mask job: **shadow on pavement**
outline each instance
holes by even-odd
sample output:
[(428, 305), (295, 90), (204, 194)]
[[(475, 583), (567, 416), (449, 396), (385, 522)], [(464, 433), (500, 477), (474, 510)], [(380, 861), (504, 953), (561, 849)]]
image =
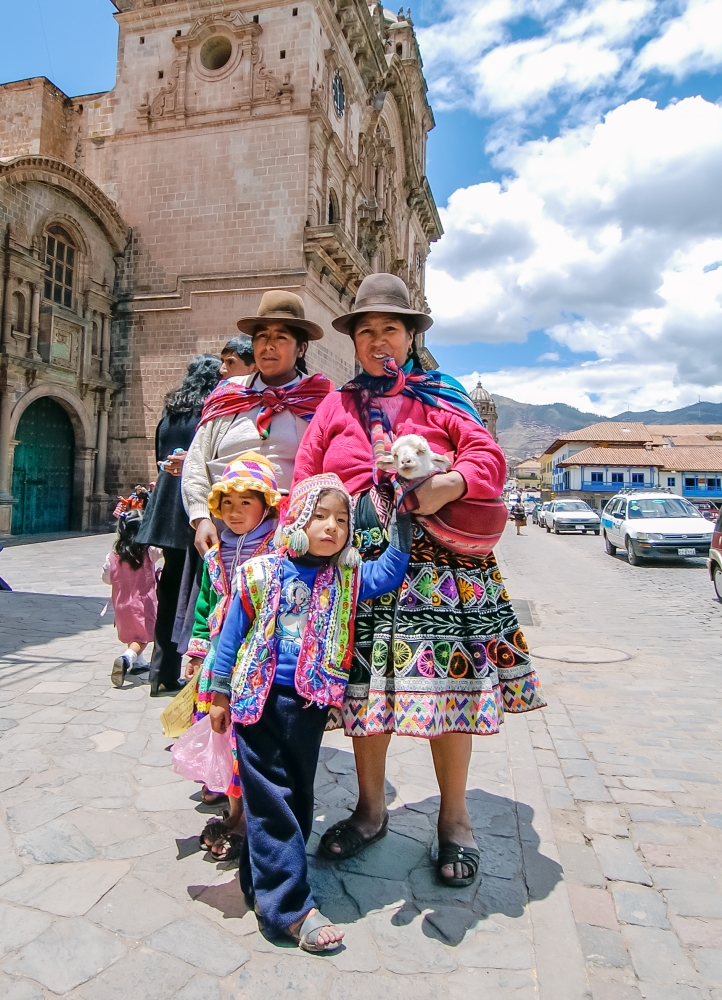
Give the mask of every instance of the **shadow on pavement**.
[[(349, 924), (375, 910), (397, 905), (390, 924), (402, 928), (422, 916), (421, 929), (424, 935), (454, 947), (459, 945), (470, 928), (497, 914), (518, 919), (530, 900), (545, 898), (562, 878), (562, 866), (538, 852), (540, 840), (532, 826), (533, 810), (508, 798), (473, 789), (467, 793), (475, 837), (481, 853), (479, 877), (471, 887), (449, 888), (438, 880), (432, 855), (435, 841), (433, 829), (438, 811), (438, 795), (390, 811), (389, 834), (357, 856), (335, 864), (316, 855), (314, 845), (308, 857), (310, 883), (320, 909), (331, 921)], [(220, 911), (226, 919), (241, 915), (247, 911), (236, 879), (220, 886), (188, 886), (189, 895)]]
[(111, 606), (101, 619), (100, 614), (106, 602), (102, 597), (69, 596), (16, 591), (10, 592), (0, 591), (0, 657), (59, 638), (68, 637), (112, 623), (114, 619)]

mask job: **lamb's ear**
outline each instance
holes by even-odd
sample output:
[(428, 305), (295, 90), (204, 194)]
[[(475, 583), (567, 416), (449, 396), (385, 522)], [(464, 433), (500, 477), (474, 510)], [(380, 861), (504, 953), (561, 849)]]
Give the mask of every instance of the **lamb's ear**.
[(450, 460), (444, 455), (432, 453), (432, 466), (440, 471), (445, 472), (450, 468), (451, 464)]
[(394, 458), (392, 454), (386, 453), (386, 454), (378, 456), (376, 463), (378, 467), (385, 468), (389, 468), (393, 467), (394, 463)]

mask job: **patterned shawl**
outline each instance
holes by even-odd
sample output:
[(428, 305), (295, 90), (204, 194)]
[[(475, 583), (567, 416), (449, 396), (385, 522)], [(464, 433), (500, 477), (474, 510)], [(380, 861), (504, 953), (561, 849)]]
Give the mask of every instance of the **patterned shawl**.
[(265, 387), (258, 389), (231, 381), (222, 382), (206, 399), (198, 426), (202, 426), (212, 420), (248, 411), (256, 407), (260, 407), (256, 422), (257, 429), (262, 440), (267, 439), (273, 415), (287, 409), (294, 415), (307, 421), (311, 420), (318, 405), (335, 387), (323, 374), (315, 374), (289, 387)]
[(387, 415), (377, 401), (380, 396), (392, 397), (400, 394), (418, 400), (429, 407), (455, 412), (484, 425), (472, 401), (463, 386), (450, 376), (435, 370), (428, 372), (414, 366), (411, 359), (400, 369), (393, 359), (389, 358), (384, 363), (385, 376), (372, 376), (364, 371), (342, 387), (340, 391), (356, 393), (361, 419), (371, 442), (374, 461), (373, 479), (376, 486), (384, 477), (395, 483), (396, 477), (391, 473), (378, 471), (378, 459), (391, 451), (393, 435)]

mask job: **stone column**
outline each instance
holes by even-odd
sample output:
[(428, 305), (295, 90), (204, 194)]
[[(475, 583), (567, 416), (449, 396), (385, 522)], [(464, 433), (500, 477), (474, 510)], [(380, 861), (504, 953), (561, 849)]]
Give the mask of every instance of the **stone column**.
[(105, 481), (107, 457), (108, 422), (108, 409), (104, 398), (100, 404), (98, 415), (97, 446), (97, 450), (95, 467), (94, 494), (101, 494), (105, 493)]
[(101, 376), (109, 376), (110, 356), (110, 340), (109, 317), (103, 314), (101, 318), (102, 323), (101, 334)]
[(37, 284), (32, 286), (32, 294), (30, 318), (30, 341), (27, 356), (36, 360), (40, 360), (38, 349), (40, 302), (41, 298), (39, 286)]
[(8, 383), (1, 391), (0, 401), (0, 533), (6, 534), (10, 532), (12, 512), (12, 497), (10, 488), (11, 484), (10, 476), (12, 453), (10, 429), (11, 414), (14, 401), (13, 386)]
[(12, 322), (11, 279), (9, 275), (5, 279), (4, 284), (3, 307), (3, 316), (1, 344), (7, 351), (11, 342)]

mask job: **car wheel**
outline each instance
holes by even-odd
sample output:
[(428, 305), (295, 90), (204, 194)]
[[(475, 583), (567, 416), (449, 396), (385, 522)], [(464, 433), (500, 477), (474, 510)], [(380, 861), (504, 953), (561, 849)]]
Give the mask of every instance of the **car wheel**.
[(551, 531), (551, 529), (547, 524), (546, 529), (547, 533), (550, 533)]
[(560, 533), (560, 531), (558, 527), (556, 525), (554, 528), (554, 533), (557, 535), (561, 534)]
[(642, 562), (642, 558), (635, 553), (631, 539), (628, 536), (625, 542), (629, 565), (634, 566), (639, 566)]
[(713, 583), (716, 594), (719, 601), (722, 601), (722, 571), (719, 566), (715, 563), (713, 574)]
[(582, 534), (585, 535), (587, 534), (587, 531), (584, 529), (582, 529)]
[(594, 531), (595, 536), (599, 536), (600, 532), (598, 529)]
[(616, 556), (617, 547), (610, 542), (605, 531), (604, 535), (605, 545), (605, 549), (608, 554), (612, 556)]

